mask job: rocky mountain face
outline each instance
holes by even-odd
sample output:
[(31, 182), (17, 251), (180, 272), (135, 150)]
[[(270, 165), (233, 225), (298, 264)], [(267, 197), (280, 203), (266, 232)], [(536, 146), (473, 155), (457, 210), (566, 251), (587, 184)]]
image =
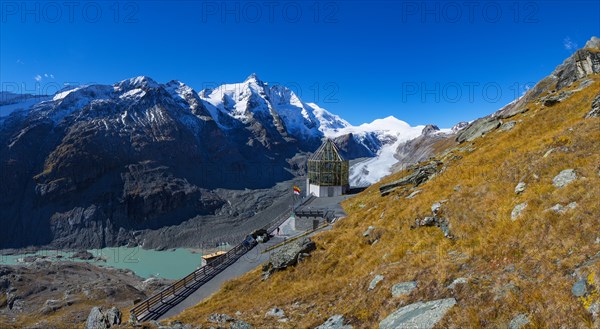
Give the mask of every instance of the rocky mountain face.
[(211, 190), (218, 188), (235, 189), (271, 187), (277, 182), (293, 178), (285, 169), (288, 165), (286, 161), (300, 151), (317, 147), (309, 143), (301, 145), (288, 137), (286, 132), (258, 115), (250, 115), (253, 120), (226, 130), (213, 117), (205, 102), (190, 88), (175, 80), (163, 85), (145, 77), (138, 77), (109, 86), (99, 85), (85, 86), (59, 92), (50, 99), (33, 104), (27, 111), (15, 111), (3, 119), (0, 128), (0, 170), (2, 177), (0, 216), (5, 227), (0, 234), (1, 248), (53, 243), (59, 246), (101, 247), (132, 242), (131, 230), (150, 229), (176, 224), (195, 215), (213, 214), (228, 202)]
[[(304, 155), (315, 150), (324, 137), (335, 138), (348, 159), (377, 156), (384, 146), (394, 143), (411, 128), (403, 122), (398, 131), (371, 125), (355, 126), (312, 103), (305, 103), (291, 90), (282, 86), (271, 86), (252, 74), (243, 82), (197, 92), (182, 82), (174, 81), (162, 84), (143, 76), (122, 81), (113, 85), (91, 85), (67, 88), (51, 96), (1, 94), (0, 110), (0, 214), (5, 228), (0, 233), (0, 248), (15, 248), (33, 245), (51, 245), (55, 247), (87, 248), (144, 243), (145, 237), (138, 232), (178, 225), (191, 218), (206, 216), (247, 218), (272, 204), (278, 196), (268, 191), (277, 184), (303, 174)], [(255, 191), (271, 202), (232, 204), (230, 190), (242, 195), (246, 189)]]

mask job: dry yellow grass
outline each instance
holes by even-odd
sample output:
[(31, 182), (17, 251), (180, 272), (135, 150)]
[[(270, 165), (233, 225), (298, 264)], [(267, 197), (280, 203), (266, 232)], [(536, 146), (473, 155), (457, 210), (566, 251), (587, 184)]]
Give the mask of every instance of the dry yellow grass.
[[(514, 129), (504, 132), (497, 130), (471, 143), (466, 143), (444, 156), (445, 171), (419, 188), (423, 191), (411, 201), (396, 193), (380, 198), (377, 184), (342, 204), (350, 216), (335, 224), (333, 230), (320, 234), (314, 238), (318, 248), (311, 257), (296, 267), (275, 274), (263, 282), (258, 269), (224, 285), (221, 291), (176, 318), (186, 323), (204, 324), (211, 313), (242, 313), (239, 317), (259, 328), (307, 328), (317, 326), (334, 314), (342, 314), (357, 328), (374, 328), (384, 318), (400, 306), (414, 302), (454, 296), (458, 302), (438, 326), (442, 328), (504, 328), (517, 313), (527, 313), (531, 321), (529, 328), (592, 328), (594, 324), (582, 301), (570, 294), (576, 268), (583, 275), (600, 272), (600, 244), (593, 243), (600, 235), (600, 147), (600, 119), (584, 119), (594, 96), (600, 92), (600, 76), (593, 76), (594, 84), (578, 92), (562, 103), (548, 108), (534, 102), (528, 105), (529, 111), (509, 119), (519, 121)], [(448, 200), (443, 206), (444, 214), (450, 221), (455, 240), (446, 239), (437, 227), (410, 229), (415, 217), (429, 216), (431, 204), (441, 200)], [(566, 168), (575, 168), (580, 178), (562, 189), (553, 188), (552, 178)], [(418, 281), (418, 288), (406, 297), (392, 298), (390, 288), (394, 283), (412, 280)], [(370, 246), (361, 234), (370, 224), (378, 227), (382, 233), (381, 241)], [(264, 316), (271, 307), (283, 307), (291, 323), (279, 323)], [(565, 204), (577, 201), (578, 207), (561, 214), (545, 210), (558, 203)], [(528, 201), (528, 207), (516, 221), (509, 219), (513, 206)], [(367, 292), (367, 286), (375, 274), (383, 274), (386, 278), (373, 292)], [(457, 277), (466, 277), (470, 282), (453, 291), (446, 288)], [(527, 189), (520, 196), (513, 193), (518, 181), (527, 182)], [(401, 172), (384, 179), (381, 183), (393, 181), (405, 174)], [(556, 149), (545, 157), (549, 149)]]

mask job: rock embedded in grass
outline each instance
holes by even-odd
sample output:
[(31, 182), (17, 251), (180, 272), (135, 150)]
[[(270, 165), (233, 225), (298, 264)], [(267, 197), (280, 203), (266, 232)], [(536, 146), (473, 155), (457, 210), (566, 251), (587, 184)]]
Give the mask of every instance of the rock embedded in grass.
[(517, 315), (510, 321), (508, 328), (509, 326), (509, 329), (520, 329), (522, 328), (530, 322), (528, 317), (525, 313), (521, 313)]
[(269, 317), (284, 318), (285, 316), (285, 312), (283, 309), (276, 307), (275, 307), (271, 309), (265, 314), (265, 317)]
[(433, 328), (456, 303), (455, 298), (446, 298), (448, 299), (443, 299), (426, 302), (418, 302), (400, 308), (386, 317), (386, 318), (379, 323), (379, 329), (411, 328), (428, 329)]
[(369, 291), (374, 290), (379, 283), (384, 279), (384, 276), (379, 274), (375, 276), (370, 283), (368, 289)]
[(446, 288), (450, 289), (454, 289), (459, 285), (467, 284), (468, 280), (467, 279), (463, 277), (460, 277), (453, 280), (453, 282)]
[(508, 131), (512, 129), (516, 126), (516, 121), (508, 121), (510, 122), (503, 123), (500, 127), (500, 131)]
[(569, 184), (574, 181), (577, 177), (576, 171), (573, 169), (565, 169), (553, 178), (553, 185), (558, 188), (561, 188)]
[(351, 329), (354, 328), (350, 325), (345, 325), (344, 323), (346, 322), (345, 318), (341, 315), (333, 315), (322, 324), (314, 329)]
[(527, 202), (525, 202), (520, 204), (519, 204), (514, 207), (511, 213), (511, 218), (513, 221), (517, 219), (528, 205)]
[(582, 297), (586, 295), (587, 291), (587, 283), (585, 279), (583, 279), (578, 281), (573, 285), (573, 286), (571, 290), (572, 294), (576, 297)]
[(528, 185), (524, 182), (519, 182), (516, 186), (514, 190), (514, 191), (516, 194), (520, 194), (524, 192), (527, 186)]
[(598, 94), (594, 99), (592, 102), (591, 111), (586, 114), (585, 118), (596, 118), (600, 117), (600, 94)]
[(410, 294), (413, 290), (415, 290), (417, 286), (417, 282), (415, 281), (407, 281), (409, 282), (404, 282), (395, 284), (392, 286), (391, 291), (393, 297), (399, 297), (401, 296)]

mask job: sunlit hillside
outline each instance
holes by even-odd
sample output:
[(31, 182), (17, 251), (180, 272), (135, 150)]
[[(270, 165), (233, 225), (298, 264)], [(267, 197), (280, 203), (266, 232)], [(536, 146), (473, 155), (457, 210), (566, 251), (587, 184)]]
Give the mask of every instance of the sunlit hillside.
[[(414, 189), (402, 189), (380, 197), (379, 187), (407, 175), (407, 170), (394, 174), (342, 204), (349, 216), (336, 223), (333, 229), (313, 238), (318, 247), (310, 257), (294, 267), (263, 280), (258, 269), (226, 284), (220, 292), (176, 318), (186, 323), (205, 324), (211, 313), (229, 313), (259, 328), (313, 328), (335, 314), (343, 315), (354, 328), (374, 328), (383, 319), (400, 307), (415, 302), (454, 297), (458, 302), (436, 326), (440, 328), (505, 328), (517, 314), (526, 314), (531, 328), (599, 328), (587, 308), (599, 300), (600, 253), (600, 118), (583, 118), (591, 109), (592, 100), (600, 93), (600, 75), (589, 76), (594, 82), (561, 102), (548, 107), (541, 100), (548, 91), (525, 104), (529, 110), (506, 121), (516, 121), (514, 128), (505, 131), (498, 129), (472, 142), (466, 142), (438, 156), (443, 163), (443, 170), (417, 189), (422, 191), (411, 199), (405, 199)], [(416, 218), (431, 216), (432, 204), (442, 201), (441, 216), (448, 219), (453, 238), (446, 238), (439, 227), (413, 227)], [(393, 298), (390, 290), (394, 283), (416, 281), (418, 286), (409, 295)], [(553, 178), (565, 169), (574, 169), (577, 179), (563, 187), (553, 186)], [(279, 322), (264, 314), (274, 306), (283, 309), (290, 322)], [(583, 297), (574, 297), (572, 286), (581, 279), (588, 280), (588, 293)], [(385, 278), (373, 290), (367, 291), (370, 283), (378, 273)], [(515, 205), (527, 203), (520, 215), (511, 218)], [(369, 238), (362, 235), (370, 225), (376, 228)], [(515, 188), (520, 181), (526, 184), (524, 191), (516, 193)], [(562, 90), (577, 90), (578, 82)], [(447, 287), (457, 278), (462, 278), (452, 288)]]

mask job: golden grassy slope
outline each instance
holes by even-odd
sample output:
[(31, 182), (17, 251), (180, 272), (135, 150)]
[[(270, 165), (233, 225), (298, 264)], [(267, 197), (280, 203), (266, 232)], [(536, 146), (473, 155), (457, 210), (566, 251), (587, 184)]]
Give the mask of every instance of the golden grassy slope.
[[(578, 267), (581, 275), (594, 280), (594, 274), (600, 275), (600, 245), (594, 242), (600, 235), (600, 119), (584, 119), (594, 96), (600, 93), (600, 76), (595, 75), (593, 84), (553, 107), (544, 107), (534, 102), (528, 105), (530, 111), (509, 119), (519, 121), (514, 129), (504, 132), (497, 130), (471, 143), (464, 143), (444, 158), (447, 170), (419, 188), (423, 192), (410, 201), (396, 194), (380, 197), (377, 184), (342, 204), (350, 216), (335, 224), (334, 229), (314, 237), (318, 250), (297, 267), (274, 274), (268, 281), (262, 281), (258, 269), (224, 285), (221, 291), (178, 317), (182, 322), (202, 324), (211, 313), (242, 313), (239, 317), (259, 328), (305, 328), (317, 326), (334, 314), (343, 314), (357, 328), (371, 328), (400, 306), (415, 302), (455, 296), (458, 303), (439, 324), (439, 328), (504, 328), (517, 313), (529, 313), (532, 328), (590, 328), (594, 326), (591, 317), (583, 306), (591, 301), (573, 298), (571, 288), (576, 279), (572, 275)], [(439, 227), (409, 229), (415, 218), (430, 215), (432, 203), (448, 199), (442, 208), (457, 239), (445, 239)], [(579, 179), (560, 190), (552, 186), (552, 178), (566, 168), (576, 168)], [(392, 298), (390, 290), (393, 283), (416, 280), (419, 286), (411, 295), (401, 298)], [(291, 321), (286, 325), (264, 317), (269, 308), (282, 307)], [(371, 246), (361, 235), (370, 224), (382, 231), (381, 240)], [(578, 202), (577, 208), (560, 215), (546, 210), (557, 203), (564, 204)], [(526, 201), (528, 205), (521, 217), (513, 222), (509, 217), (515, 205)], [(376, 273), (386, 277), (374, 291), (367, 292), (367, 286)], [(469, 282), (453, 291), (446, 288), (457, 277), (467, 277)], [(513, 190), (520, 180), (529, 184), (524, 194), (516, 195)], [(391, 182), (407, 173), (400, 172), (384, 179), (381, 183)], [(546, 151), (556, 149), (545, 158)]]

